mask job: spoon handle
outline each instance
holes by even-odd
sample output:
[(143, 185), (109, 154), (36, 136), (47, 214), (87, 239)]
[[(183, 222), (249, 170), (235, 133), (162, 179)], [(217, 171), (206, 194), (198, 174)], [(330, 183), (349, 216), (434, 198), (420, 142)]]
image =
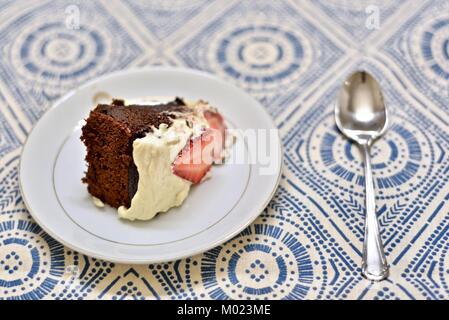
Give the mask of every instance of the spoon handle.
[(369, 144), (362, 144), (361, 146), (364, 158), (365, 176), (365, 205), (366, 209), (364, 242), (363, 251), (362, 274), (368, 279), (374, 281), (381, 281), (388, 277), (389, 266), (388, 266), (384, 252), (375, 208), (375, 197), (374, 188), (370, 158), (370, 148)]

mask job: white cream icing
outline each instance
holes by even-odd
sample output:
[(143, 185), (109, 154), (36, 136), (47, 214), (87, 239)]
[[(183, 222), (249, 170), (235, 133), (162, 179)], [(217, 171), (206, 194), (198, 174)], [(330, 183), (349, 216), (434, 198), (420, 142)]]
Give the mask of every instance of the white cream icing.
[(165, 212), (171, 208), (181, 205), (189, 193), (191, 182), (176, 176), (172, 171), (172, 164), (176, 157), (191, 137), (199, 136), (209, 125), (202, 112), (206, 106), (202, 101), (197, 104), (189, 105), (191, 111), (174, 120), (169, 128), (166, 124), (161, 124), (159, 128), (155, 128), (144, 137), (133, 141), (133, 158), (139, 174), (139, 179), (136, 193), (132, 199), (130, 209), (123, 206), (118, 208), (118, 213), (121, 218), (132, 220), (147, 220), (152, 219), (158, 212)]
[(106, 205), (98, 198), (93, 196), (91, 197), (93, 202), (96, 207), (102, 208)]

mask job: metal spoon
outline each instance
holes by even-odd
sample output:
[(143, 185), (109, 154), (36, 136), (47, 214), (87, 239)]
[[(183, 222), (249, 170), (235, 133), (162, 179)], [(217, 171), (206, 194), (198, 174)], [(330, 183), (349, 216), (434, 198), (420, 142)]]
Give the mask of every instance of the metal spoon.
[(360, 147), (364, 158), (365, 178), (365, 202), (366, 210), (364, 244), (363, 250), (362, 273), (367, 279), (374, 281), (381, 281), (388, 277), (389, 267), (386, 260), (380, 235), (378, 222), (375, 207), (375, 196), (371, 165), (370, 162), (370, 148), (374, 141), (378, 138), (386, 131), (387, 125), (387, 111), (379, 84), (371, 75), (364, 71), (359, 71), (352, 74), (344, 83), (340, 91), (335, 109), (335, 118), (337, 126), (344, 135), (357, 143)]

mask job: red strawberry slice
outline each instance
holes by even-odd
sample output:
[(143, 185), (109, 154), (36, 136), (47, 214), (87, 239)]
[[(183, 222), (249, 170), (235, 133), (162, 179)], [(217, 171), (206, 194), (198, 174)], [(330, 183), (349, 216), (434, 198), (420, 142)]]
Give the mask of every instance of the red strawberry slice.
[(173, 173), (182, 178), (192, 182), (194, 184), (198, 184), (204, 177), (210, 169), (214, 160), (217, 161), (222, 158), (222, 151), (224, 147), (225, 135), (226, 126), (225, 126), (223, 118), (219, 113), (207, 110), (204, 115), (211, 128), (206, 131), (199, 137), (195, 139), (191, 139), (189, 142), (178, 155), (172, 165)]
[(212, 153), (213, 155), (213, 138), (212, 131), (208, 130), (199, 137), (195, 139), (191, 139), (181, 151), (173, 163), (172, 168), (174, 174), (195, 184), (199, 183), (211, 168), (213, 160)]
[(204, 115), (209, 124), (212, 129), (218, 130), (221, 132), (223, 139), (225, 136), (225, 132), (226, 128), (223, 117), (222, 117), (220, 113), (207, 110), (208, 111), (204, 111)]
[(222, 151), (224, 148), (226, 130), (226, 126), (223, 118), (220, 113), (208, 110), (204, 111), (204, 115), (211, 128), (212, 128), (214, 139), (213, 155), (216, 160), (222, 159)]

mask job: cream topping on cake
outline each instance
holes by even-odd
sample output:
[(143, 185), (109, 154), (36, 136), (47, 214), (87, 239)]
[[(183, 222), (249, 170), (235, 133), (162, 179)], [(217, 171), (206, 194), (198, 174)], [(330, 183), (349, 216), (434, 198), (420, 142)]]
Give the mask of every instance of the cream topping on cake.
[(142, 138), (133, 141), (133, 157), (139, 176), (137, 191), (132, 199), (130, 209), (123, 206), (118, 208), (118, 213), (121, 218), (132, 220), (148, 220), (154, 217), (158, 212), (165, 212), (171, 208), (181, 205), (187, 196), (192, 183), (174, 174), (172, 170), (172, 164), (179, 153), (190, 139), (201, 135), (209, 125), (203, 114), (205, 108), (210, 108), (208, 104), (202, 101), (195, 103), (188, 103), (189, 112), (177, 114), (171, 125), (163, 124), (148, 133)]
[(93, 196), (91, 197), (93, 202), (95, 206), (99, 208), (102, 208), (106, 205), (98, 198)]

